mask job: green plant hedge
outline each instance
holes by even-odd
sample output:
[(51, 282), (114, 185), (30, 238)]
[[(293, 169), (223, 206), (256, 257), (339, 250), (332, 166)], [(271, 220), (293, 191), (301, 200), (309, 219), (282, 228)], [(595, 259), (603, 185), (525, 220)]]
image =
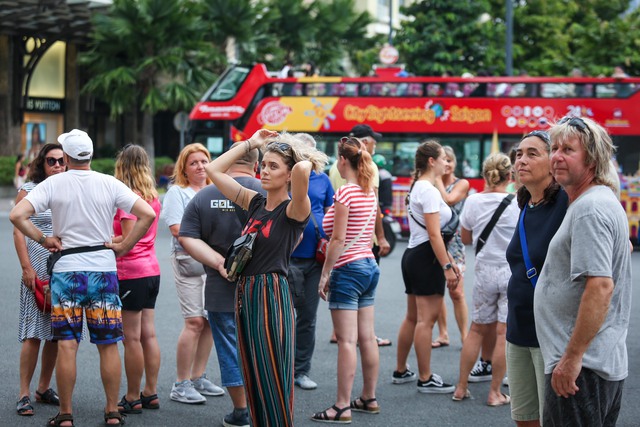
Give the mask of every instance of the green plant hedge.
[[(12, 185), (15, 169), (16, 156), (0, 156), (0, 185)], [(103, 173), (113, 175), (115, 163), (115, 158), (101, 158), (99, 159), (94, 159), (91, 164), (93, 170)], [(174, 160), (168, 157), (159, 157), (155, 159), (155, 172), (156, 178), (165, 165), (174, 163)]]

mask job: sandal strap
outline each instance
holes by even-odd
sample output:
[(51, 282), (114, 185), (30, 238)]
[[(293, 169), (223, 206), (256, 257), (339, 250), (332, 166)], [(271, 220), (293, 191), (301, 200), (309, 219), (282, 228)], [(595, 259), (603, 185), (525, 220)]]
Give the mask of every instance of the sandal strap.
[(60, 426), (62, 422), (69, 421), (70, 421), (72, 426), (74, 425), (73, 418), (72, 414), (66, 413), (58, 413), (57, 415), (49, 419), (48, 424), (48, 425), (53, 426)]
[[(359, 397), (359, 398), (352, 401), (350, 405), (350, 408), (355, 409), (361, 409), (367, 411), (371, 410), (370, 409), (369, 404), (370, 404), (377, 401), (377, 398), (365, 399), (363, 397)], [(358, 405), (358, 399), (361, 403), (361, 405)]]
[(119, 425), (124, 425), (125, 421), (126, 415), (121, 413), (117, 411), (113, 411), (111, 412), (105, 412), (104, 417), (105, 422), (107, 422), (111, 419), (115, 419), (119, 420), (119, 424), (115, 424), (116, 426)]
[(351, 409), (350, 406), (347, 406), (343, 408), (338, 408), (335, 404), (333, 405), (332, 405), (331, 409), (333, 409), (336, 413), (333, 419), (334, 421), (338, 421), (341, 419), (341, 415), (346, 411)]

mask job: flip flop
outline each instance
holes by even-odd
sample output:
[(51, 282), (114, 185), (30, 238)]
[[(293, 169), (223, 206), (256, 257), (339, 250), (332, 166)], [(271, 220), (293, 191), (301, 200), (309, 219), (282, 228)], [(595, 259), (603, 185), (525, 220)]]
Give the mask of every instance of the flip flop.
[(447, 347), (451, 344), (448, 342), (444, 342), (436, 340), (432, 342), (432, 348), (438, 348)]
[(506, 399), (500, 402), (492, 403), (487, 403), (488, 406), (493, 407), (497, 407), (507, 405), (510, 403), (510, 396), (503, 393), (500, 394)]
[(392, 345), (392, 343), (389, 339), (385, 339), (378, 337), (376, 337), (376, 341), (379, 347), (390, 346)]
[(34, 409), (31, 403), (29, 396), (24, 395), (17, 403), (17, 411), (18, 415), (25, 416), (33, 416), (34, 414)]
[(455, 401), (464, 401), (462, 400), (471, 398), (471, 395), (469, 390), (467, 389), (463, 395), (464, 396), (460, 397), (455, 396), (455, 392), (453, 396), (452, 395), (452, 400)]

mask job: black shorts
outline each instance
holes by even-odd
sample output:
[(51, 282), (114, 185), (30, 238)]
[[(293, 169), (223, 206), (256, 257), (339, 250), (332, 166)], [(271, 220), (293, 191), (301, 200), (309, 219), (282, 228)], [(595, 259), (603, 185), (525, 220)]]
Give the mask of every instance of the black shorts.
[(401, 263), (402, 274), (405, 285), (405, 293), (411, 295), (429, 296), (432, 295), (444, 295), (446, 282), (444, 272), (433, 251), (431, 244), (427, 241), (413, 248), (406, 249), (403, 255)]
[(159, 292), (160, 280), (160, 276), (150, 276), (141, 278), (125, 280), (119, 280), (119, 295), (122, 302), (122, 310), (133, 311), (140, 311), (143, 309), (154, 309)]

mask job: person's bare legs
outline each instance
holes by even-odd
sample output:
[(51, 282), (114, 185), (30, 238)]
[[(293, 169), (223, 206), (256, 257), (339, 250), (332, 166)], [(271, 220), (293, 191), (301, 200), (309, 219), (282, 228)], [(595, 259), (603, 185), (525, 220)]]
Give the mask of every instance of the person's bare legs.
[(437, 338), (432, 342), (432, 347), (436, 348), (441, 346), (442, 343), (449, 344), (449, 338), (447, 326), (447, 313), (446, 304), (443, 297), (440, 310), (436, 321), (438, 326), (439, 334)]
[(495, 347), (492, 358), (492, 378), (491, 385), (488, 397), (487, 404), (491, 406), (505, 402), (506, 398), (503, 394), (501, 390), (502, 381), (506, 372), (506, 357), (505, 353), (506, 339), (506, 323), (498, 322), (495, 328), (496, 332), (496, 340)]
[[(363, 378), (363, 385), (361, 393), (359, 397), (365, 400), (371, 399), (376, 397), (376, 390), (379, 372), (379, 350), (374, 329), (374, 306), (368, 306), (358, 310), (357, 323), (358, 333), (357, 331), (359, 349), (361, 357), (361, 361)], [(374, 408), (378, 406), (378, 402), (373, 402), (368, 406)]]
[(413, 344), (417, 319), (415, 295), (407, 295), (407, 310), (406, 315), (400, 327), (398, 334), (396, 371), (402, 373), (407, 369), (407, 362), (409, 353)]
[(415, 296), (416, 306), (417, 320), (414, 337), (414, 346), (416, 353), (418, 364), (419, 377), (420, 381), (428, 381), (432, 373), (430, 368), (432, 335), (433, 327), (441, 309), (444, 298), (440, 295), (431, 295), (429, 296)]
[(246, 394), (245, 393), (244, 386), (235, 386), (233, 387), (227, 387), (227, 390), (232, 401), (233, 407), (236, 409), (242, 409), (247, 408)]
[(464, 293), (464, 276), (460, 274), (458, 286), (453, 290), (448, 290), (453, 304), (455, 317), (459, 330), (461, 338), (461, 342), (463, 344), (468, 332), (468, 308)]
[(45, 341), (43, 346), (41, 358), (41, 365), (39, 382), (36, 390), (41, 393), (45, 392), (49, 389), (51, 381), (56, 364), (58, 349), (58, 343), (53, 341)]
[(487, 361), (491, 361), (495, 347), (496, 341), (496, 328), (490, 328), (485, 331), (484, 339), (483, 337), (481, 356), (483, 360)]
[(157, 383), (161, 360), (161, 354), (155, 330), (155, 309), (143, 309), (142, 314), (140, 338), (144, 357), (145, 385), (143, 391), (144, 396), (149, 396), (157, 394)]
[[(335, 406), (341, 409), (350, 406), (350, 400), (357, 364), (356, 344), (358, 339), (358, 310), (347, 310), (335, 309), (330, 311), (336, 335), (338, 348), (337, 369), (337, 393)], [(331, 418), (335, 416), (335, 411), (331, 408), (326, 410), (329, 417)], [(341, 414), (342, 417), (349, 417), (352, 411), (348, 410)]]
[(40, 340), (36, 339), (26, 339), (22, 344), (19, 362), (20, 380), (20, 390), (18, 399), (20, 399), (24, 396), (30, 396), (30, 386), (37, 363), (40, 345)]
[(209, 358), (213, 345), (213, 338), (209, 322), (206, 318), (201, 318), (203, 322), (203, 327), (198, 340), (196, 352), (194, 357), (193, 366), (191, 372), (191, 378), (194, 379), (198, 378), (205, 373)]
[(478, 324), (472, 321), (469, 333), (467, 336), (463, 345), (460, 357), (460, 370), (458, 383), (454, 392), (454, 398), (463, 399), (468, 389), (468, 377), (477, 359), (484, 337), (491, 328), (495, 329), (495, 322), (490, 324)]
[[(192, 371), (196, 357), (196, 352), (199, 351), (199, 341), (206, 323), (208, 323), (204, 317), (199, 316), (195, 317), (186, 318), (184, 326), (177, 343), (177, 382), (191, 379)], [(212, 342), (211, 334), (209, 332), (210, 338)]]
[[(122, 310), (122, 320), (124, 336), (124, 362), (127, 381), (127, 391), (125, 396), (127, 401), (133, 402), (139, 399), (140, 387), (141, 382), (144, 371), (144, 361), (143, 350), (140, 339), (141, 333), (141, 324), (142, 312), (138, 311)], [(134, 408), (141, 409), (141, 403)]]
[[(72, 414), (72, 395), (76, 380), (76, 357), (79, 344), (75, 339), (58, 341), (58, 355), (56, 363), (56, 380), (60, 404), (59, 411), (63, 414)], [(61, 424), (63, 426), (71, 426), (71, 422), (66, 421)], [(118, 382), (121, 379), (118, 373)]]
[[(117, 402), (118, 404), (118, 396), (121, 378), (121, 364), (118, 350), (117, 343), (101, 344), (96, 345), (100, 356), (100, 371), (106, 399), (105, 413), (118, 411)], [(116, 424), (120, 421), (116, 419), (109, 419), (106, 424)]]

